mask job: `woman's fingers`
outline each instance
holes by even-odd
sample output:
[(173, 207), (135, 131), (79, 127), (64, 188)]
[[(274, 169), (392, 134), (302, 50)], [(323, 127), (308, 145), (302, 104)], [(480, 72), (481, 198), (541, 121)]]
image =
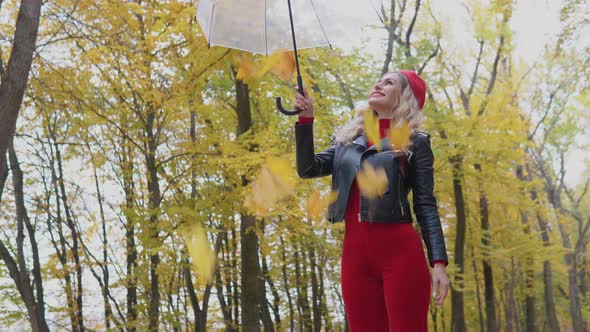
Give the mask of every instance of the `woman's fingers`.
[(305, 110), (307, 109), (307, 105), (305, 103), (298, 100), (294, 103), (295, 108)]
[(432, 279), (433, 281), (432, 290), (433, 288), (433, 298), (435, 298), (435, 303), (438, 305), (442, 305), (448, 293), (450, 284), (446, 275), (446, 273), (442, 274), (443, 273), (433, 273)]
[(442, 305), (449, 291), (450, 285), (446, 271), (440, 270), (435, 269), (432, 275), (432, 285), (433, 297), (437, 305)]
[(432, 293), (433, 298), (437, 299), (438, 290), (439, 284), (439, 279), (437, 274), (435, 272), (432, 276), (432, 289), (433, 295)]
[(449, 284), (448, 279), (445, 283), (445, 281), (440, 282), (440, 292), (438, 300), (437, 298), (437, 304), (441, 306), (448, 293), (449, 289)]

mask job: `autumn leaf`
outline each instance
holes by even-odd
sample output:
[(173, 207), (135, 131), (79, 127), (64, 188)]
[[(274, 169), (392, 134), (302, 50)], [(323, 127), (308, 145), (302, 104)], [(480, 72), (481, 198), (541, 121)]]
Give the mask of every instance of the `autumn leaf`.
[(285, 81), (289, 81), (293, 78), (296, 68), (294, 53), (290, 51), (283, 52), (274, 53), (273, 58), (271, 71), (281, 79)]
[(254, 61), (250, 53), (245, 53), (241, 55), (234, 57), (234, 61), (235, 61), (238, 67), (238, 71), (236, 77), (236, 78), (244, 81), (255, 80), (260, 78), (264, 73)]
[(388, 137), (393, 150), (403, 150), (409, 144), (410, 130), (409, 123), (403, 120), (396, 125), (391, 127), (388, 132)]
[(319, 191), (314, 191), (309, 195), (307, 202), (307, 213), (309, 218), (314, 220), (320, 219), (321, 214), (326, 210), (328, 206), (336, 200), (338, 196), (338, 191), (333, 191), (322, 197), (321, 196)]
[(200, 223), (198, 223), (187, 229), (184, 235), (184, 239), (190, 255), (192, 262), (193, 269), (199, 277), (198, 281), (200, 285), (208, 284), (212, 279), (214, 273), (216, 257), (215, 253), (211, 248), (204, 229)]
[(371, 166), (368, 162), (364, 162), (363, 166), (361, 171), (357, 173), (357, 181), (360, 190), (363, 195), (370, 199), (375, 199), (383, 195), (386, 191), (388, 187), (388, 183), (387, 176), (383, 168), (376, 169)]
[(293, 194), (296, 181), (289, 160), (278, 158), (270, 158), (262, 168), (258, 176), (254, 181), (251, 187), (251, 191), (244, 201), (244, 205), (249, 211), (258, 216), (264, 216), (280, 201), (288, 197)]
[(377, 150), (381, 150), (381, 142), (379, 130), (379, 123), (377, 118), (374, 113), (371, 109), (366, 109), (363, 113), (364, 123), (364, 127), (365, 133), (369, 141), (375, 144)]

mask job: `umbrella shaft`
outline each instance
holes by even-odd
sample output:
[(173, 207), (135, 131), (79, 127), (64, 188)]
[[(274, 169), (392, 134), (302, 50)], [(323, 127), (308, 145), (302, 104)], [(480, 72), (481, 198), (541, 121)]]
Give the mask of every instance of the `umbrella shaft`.
[(298, 54), (297, 50), (295, 33), (293, 19), (291, 6), (291, 2), (292, 1), (288, 0), (288, 4), (290, 23), (291, 29), (293, 42), (295, 59), (296, 62), (297, 78), (299, 89), (300, 94), (303, 95), (303, 88), (298, 59)]

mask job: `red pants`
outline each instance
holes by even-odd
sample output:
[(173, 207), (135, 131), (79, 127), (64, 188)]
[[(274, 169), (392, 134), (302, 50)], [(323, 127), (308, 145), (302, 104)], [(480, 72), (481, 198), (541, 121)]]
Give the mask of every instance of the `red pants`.
[(427, 332), (427, 322), (431, 288), (430, 274), (419, 235), (410, 223), (396, 224), (358, 222), (358, 214), (347, 214), (345, 222), (345, 232), (342, 255), (341, 280), (343, 298), (351, 332), (387, 332), (391, 331), (410, 332)]

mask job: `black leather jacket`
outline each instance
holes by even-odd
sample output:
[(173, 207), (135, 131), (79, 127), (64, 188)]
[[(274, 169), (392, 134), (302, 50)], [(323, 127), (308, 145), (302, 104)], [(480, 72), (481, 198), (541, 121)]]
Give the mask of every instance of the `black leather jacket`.
[(367, 138), (363, 135), (359, 136), (350, 144), (335, 144), (317, 155), (314, 151), (313, 132), (313, 124), (300, 125), (295, 123), (297, 171), (301, 178), (311, 178), (332, 175), (332, 190), (338, 191), (338, 199), (329, 207), (327, 218), (332, 223), (343, 221), (351, 186), (357, 173), (361, 168), (361, 162), (368, 162), (375, 168), (384, 168), (388, 179), (388, 188), (381, 198), (370, 200), (361, 195), (360, 220), (364, 221), (384, 223), (412, 223), (413, 221), (407, 196), (410, 188), (413, 192), (413, 207), (428, 253), (430, 265), (439, 260), (448, 261), (444, 237), (437, 209), (437, 201), (433, 191), (434, 184), (433, 173), (434, 158), (430, 145), (430, 135), (422, 131), (411, 137), (410, 154), (406, 171), (402, 173), (399, 166), (399, 155), (391, 150), (387, 138), (382, 139), (382, 151), (377, 151), (375, 146), (368, 147)]

